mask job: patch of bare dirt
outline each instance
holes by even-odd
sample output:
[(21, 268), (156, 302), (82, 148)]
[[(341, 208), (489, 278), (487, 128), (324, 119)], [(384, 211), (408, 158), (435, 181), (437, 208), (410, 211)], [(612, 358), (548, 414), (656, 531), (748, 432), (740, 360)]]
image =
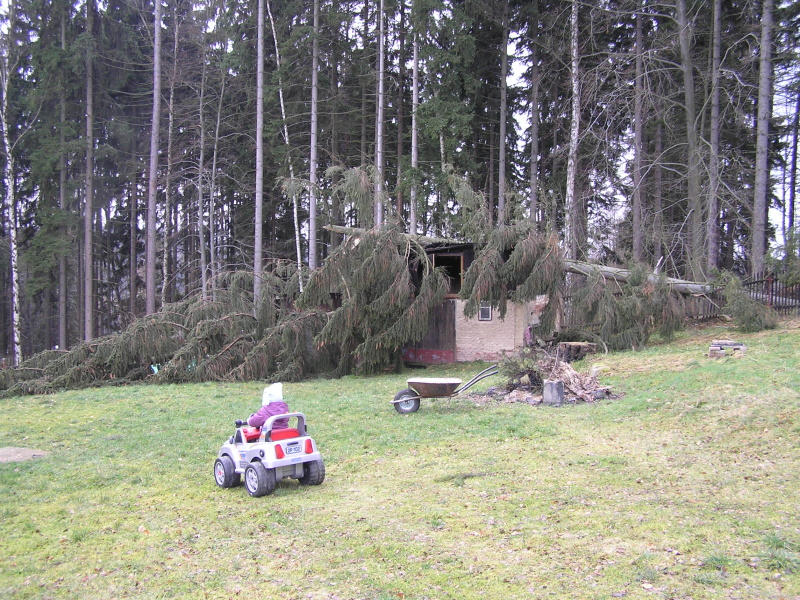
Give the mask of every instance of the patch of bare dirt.
[(518, 389), (510, 392), (497, 388), (492, 388), (485, 394), (476, 394), (478, 393), (469, 394), (469, 398), (477, 405), (483, 405), (497, 403), (523, 403), (531, 405), (537, 405), (542, 403), (543, 395)]
[(0, 447), (0, 463), (13, 462), (20, 462), (46, 456), (48, 452), (41, 450), (31, 448), (9, 447)]

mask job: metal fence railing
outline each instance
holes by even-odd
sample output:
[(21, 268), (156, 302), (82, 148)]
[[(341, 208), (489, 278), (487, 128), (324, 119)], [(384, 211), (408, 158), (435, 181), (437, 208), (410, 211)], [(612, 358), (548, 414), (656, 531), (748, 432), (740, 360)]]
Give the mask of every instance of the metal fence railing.
[(771, 307), (780, 314), (787, 315), (800, 313), (800, 284), (788, 285), (772, 273), (766, 272), (757, 275), (743, 282), (744, 287), (750, 297)]
[[(743, 286), (747, 294), (755, 300), (773, 308), (776, 312), (782, 315), (800, 315), (800, 284), (788, 285), (773, 273), (766, 272), (743, 281)], [(684, 297), (685, 309), (685, 314), (688, 319), (697, 321), (710, 320), (721, 316), (726, 302), (721, 288), (706, 294), (688, 295)], [(566, 328), (579, 329), (586, 326), (583, 315), (576, 310), (569, 296), (564, 301), (561, 326)]]

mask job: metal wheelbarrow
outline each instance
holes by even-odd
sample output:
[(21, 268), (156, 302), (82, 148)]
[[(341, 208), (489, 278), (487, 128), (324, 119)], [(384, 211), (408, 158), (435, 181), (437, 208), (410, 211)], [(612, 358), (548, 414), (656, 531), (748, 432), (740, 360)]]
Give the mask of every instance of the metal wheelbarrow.
[(423, 377), (407, 379), (408, 388), (402, 390), (396, 394), (392, 402), (396, 411), (401, 414), (408, 414), (416, 412), (419, 408), (421, 398), (447, 398), (456, 396), (467, 390), (482, 380), (498, 373), (498, 365), (492, 365), (476, 375), (466, 383), (462, 385), (462, 380), (457, 378), (427, 378)]

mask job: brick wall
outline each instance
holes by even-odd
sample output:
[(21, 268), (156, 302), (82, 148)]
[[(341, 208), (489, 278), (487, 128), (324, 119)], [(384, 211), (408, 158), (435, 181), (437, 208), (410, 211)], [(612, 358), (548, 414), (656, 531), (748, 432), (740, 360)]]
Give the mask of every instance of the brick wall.
[(541, 312), (546, 304), (546, 297), (542, 297), (533, 302), (522, 304), (509, 303), (504, 320), (500, 319), (499, 312), (493, 309), (490, 321), (480, 321), (477, 315), (469, 320), (463, 315), (464, 300), (456, 300), (455, 313), (455, 329), (456, 339), (455, 361), (469, 361), (480, 360), (495, 361), (501, 359), (504, 352), (510, 352), (523, 346), (526, 326), (538, 323)]

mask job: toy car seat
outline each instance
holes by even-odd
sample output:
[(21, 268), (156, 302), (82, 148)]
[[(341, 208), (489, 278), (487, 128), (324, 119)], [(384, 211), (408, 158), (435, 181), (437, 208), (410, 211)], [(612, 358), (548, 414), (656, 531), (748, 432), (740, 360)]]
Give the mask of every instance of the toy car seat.
[(270, 441), (275, 441), (297, 437), (299, 437), (299, 433), (298, 429), (294, 428), (285, 428), (283, 429), (274, 429), (268, 433), (267, 439)]
[[(295, 428), (284, 428), (282, 429), (274, 429), (267, 433), (265, 437), (266, 441), (275, 441), (299, 437), (299, 431)], [(262, 433), (262, 428), (258, 427), (244, 426), (242, 430), (244, 442), (251, 443), (259, 441)]]

